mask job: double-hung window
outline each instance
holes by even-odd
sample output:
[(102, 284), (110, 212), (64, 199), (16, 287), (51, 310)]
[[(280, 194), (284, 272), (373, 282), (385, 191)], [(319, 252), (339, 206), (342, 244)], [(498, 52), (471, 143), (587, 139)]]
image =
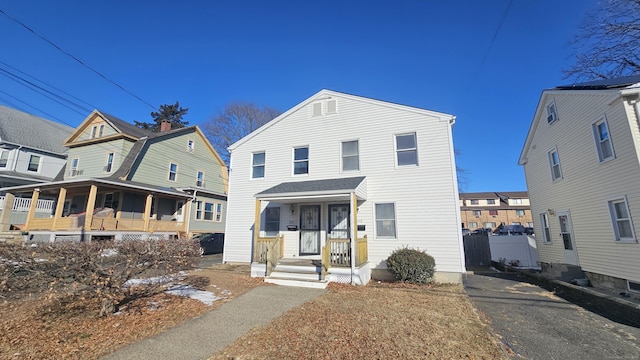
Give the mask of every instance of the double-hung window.
[(191, 153), (193, 152), (195, 148), (195, 144), (193, 140), (188, 140), (187, 147), (187, 151)]
[(31, 155), (30, 158), (27, 170), (29, 171), (36, 172), (39, 170), (40, 160), (41, 162), (41, 157), (36, 155)]
[(547, 213), (541, 213), (540, 215), (540, 219), (541, 227), (543, 231), (543, 240), (546, 244), (551, 242), (551, 237), (549, 225), (548, 217)]
[(593, 129), (599, 161), (602, 162), (611, 159), (615, 157), (612, 143), (609, 132), (607, 121), (604, 118), (593, 124)]
[(293, 165), (294, 169), (293, 170), (294, 175), (300, 175), (309, 173), (309, 147), (299, 147), (294, 149), (294, 160)]
[(199, 187), (203, 187), (204, 185), (204, 172), (200, 171), (197, 172), (196, 186)]
[(108, 153), (105, 166), (104, 167), (104, 172), (109, 173), (112, 171), (113, 162), (114, 158), (114, 153), (112, 152), (110, 153)]
[(201, 201), (196, 201), (196, 220), (202, 220), (203, 218), (203, 210), (202, 206), (203, 202)]
[(472, 211), (473, 215), (474, 216), (478, 217), (482, 215), (482, 211), (480, 210), (474, 210)]
[(260, 178), (264, 178), (265, 176), (265, 161), (266, 159), (265, 152), (255, 152), (257, 153), (253, 153), (252, 166), (252, 178), (255, 179)]
[(217, 203), (216, 206), (216, 212), (215, 221), (217, 222), (221, 222), (222, 220), (222, 205), (221, 203)]
[(265, 232), (266, 236), (275, 236), (279, 234), (280, 228), (280, 207), (267, 207), (265, 210)]
[(548, 155), (551, 173), (552, 179), (553, 181), (558, 180), (562, 178), (562, 174), (558, 152), (556, 148), (555, 148), (550, 151), (549, 151)]
[(70, 177), (74, 177), (78, 175), (79, 158), (74, 158), (71, 163)]
[(553, 101), (549, 102), (546, 106), (547, 118), (548, 123), (550, 124), (558, 120), (557, 112), (556, 108), (555, 101), (551, 100)]
[(176, 181), (177, 175), (178, 165), (174, 163), (170, 163), (168, 178), (169, 181)]
[(91, 130), (90, 139), (94, 139), (96, 137), (97, 127), (98, 126), (93, 126)]
[(214, 203), (205, 202), (204, 216), (204, 220), (207, 220), (212, 221), (214, 218)]
[(396, 228), (395, 207), (395, 203), (380, 203), (375, 205), (376, 229), (376, 237), (380, 239), (396, 239)]
[(516, 216), (521, 217), (525, 216), (525, 210), (523, 209), (517, 209), (516, 211), (515, 209), (516, 215)]
[(628, 242), (629, 241), (635, 241), (635, 237), (632, 224), (629, 210), (626, 198), (620, 198), (608, 202), (614, 230), (616, 241)]
[(414, 133), (405, 134), (395, 135), (396, 157), (397, 166), (418, 165), (417, 145), (416, 134)]
[(345, 141), (341, 143), (342, 159), (342, 171), (355, 171), (359, 170), (359, 143), (357, 139), (352, 141)]
[(9, 153), (8, 151), (1, 151), (0, 154), (0, 168), (6, 168), (7, 166), (8, 161)]
[(102, 123), (99, 127), (98, 137), (102, 137), (104, 133), (105, 125), (103, 124)]

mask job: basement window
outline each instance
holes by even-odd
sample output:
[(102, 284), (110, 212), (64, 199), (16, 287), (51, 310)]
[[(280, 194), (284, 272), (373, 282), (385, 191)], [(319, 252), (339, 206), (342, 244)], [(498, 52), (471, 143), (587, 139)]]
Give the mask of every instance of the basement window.
[(640, 283), (628, 280), (627, 279), (628, 289), (631, 291), (640, 293)]

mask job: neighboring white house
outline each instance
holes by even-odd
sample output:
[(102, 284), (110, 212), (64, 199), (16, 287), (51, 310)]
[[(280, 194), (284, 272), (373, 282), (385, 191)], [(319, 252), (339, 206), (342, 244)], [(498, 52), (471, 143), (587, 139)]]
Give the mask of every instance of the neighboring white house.
[(224, 262), (252, 262), (252, 275), (259, 276), (269, 275), (273, 268), (282, 276), (275, 264), (293, 264), (295, 259), (308, 261), (317, 271), (312, 279), (363, 284), (371, 278), (388, 277), (385, 261), (392, 251), (403, 247), (420, 248), (435, 257), (437, 270), (436, 281), (459, 282), (465, 269), (460, 223), (457, 181), (452, 139), (454, 116), (446, 114), (327, 90), (322, 90), (229, 147), (231, 155)]
[(637, 240), (640, 229), (640, 75), (558, 87), (543, 91), (519, 160), (524, 167), (535, 225), (539, 258), (544, 267), (555, 264), (579, 265), (594, 285), (600, 287), (640, 291), (640, 245)]
[(58, 175), (62, 176), (62, 171), (66, 165), (67, 149), (62, 145), (65, 139), (73, 132), (74, 128), (0, 105), (0, 187), (16, 186), (41, 182), (52, 181)]

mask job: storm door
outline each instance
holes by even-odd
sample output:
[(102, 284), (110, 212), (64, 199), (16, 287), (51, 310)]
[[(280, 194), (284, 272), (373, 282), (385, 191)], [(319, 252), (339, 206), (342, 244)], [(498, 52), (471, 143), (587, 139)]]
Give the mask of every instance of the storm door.
[(341, 204), (339, 205), (329, 205), (329, 226), (330, 238), (335, 239), (349, 239), (349, 204)]
[(300, 247), (299, 251), (300, 255), (320, 255), (320, 205), (304, 205), (300, 207)]
[(570, 215), (568, 211), (558, 211), (558, 217), (560, 228), (560, 236), (563, 241), (564, 251), (564, 259), (565, 263), (574, 265), (578, 265), (578, 261), (577, 252), (575, 248), (575, 242), (573, 238), (572, 226), (571, 221)]

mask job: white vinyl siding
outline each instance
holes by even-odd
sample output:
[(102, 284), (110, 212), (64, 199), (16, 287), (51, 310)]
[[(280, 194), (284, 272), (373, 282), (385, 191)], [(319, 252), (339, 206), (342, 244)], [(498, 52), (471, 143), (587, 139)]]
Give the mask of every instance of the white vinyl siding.
[(614, 153), (613, 146), (610, 136), (607, 123), (604, 118), (593, 124), (593, 129), (596, 146), (597, 153), (599, 162), (603, 162), (607, 160), (613, 159), (615, 157)]
[[(616, 241), (608, 202), (620, 198), (621, 194), (625, 194), (632, 219), (631, 223), (634, 235), (639, 231), (634, 209), (640, 208), (640, 188), (637, 184), (640, 174), (638, 141), (640, 133), (634, 108), (621, 99), (614, 100), (620, 90), (600, 91), (551, 91), (561, 112), (561, 120), (549, 127), (546, 121), (544, 108), (540, 109), (537, 126), (533, 127), (530, 136), (530, 145), (522, 155), (526, 162), (524, 166), (532, 213), (537, 214), (548, 213), (549, 234), (553, 237), (560, 233), (557, 211), (570, 210), (579, 264), (583, 270), (620, 278), (640, 280), (636, 265), (640, 255), (640, 248), (637, 243)], [(614, 146), (616, 160), (599, 163), (594, 147), (593, 122), (584, 119), (598, 119), (606, 115), (608, 130)], [(565, 262), (563, 242), (553, 238), (550, 244), (543, 243), (544, 231), (539, 221), (534, 222), (540, 262), (561, 263)], [(558, 182), (550, 182), (548, 150), (557, 145), (559, 150), (563, 180)], [(540, 106), (544, 106), (549, 95), (542, 95)]]

